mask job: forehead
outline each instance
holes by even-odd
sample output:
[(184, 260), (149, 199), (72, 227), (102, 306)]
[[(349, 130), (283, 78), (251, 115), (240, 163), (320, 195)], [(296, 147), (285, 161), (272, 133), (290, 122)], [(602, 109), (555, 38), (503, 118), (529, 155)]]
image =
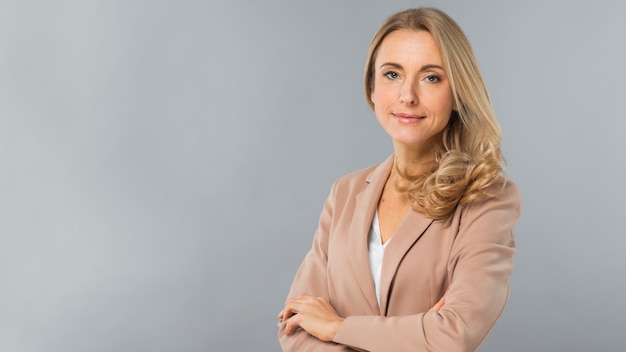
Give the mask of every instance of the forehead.
[(396, 63), (413, 64), (421, 66), (427, 64), (442, 66), (442, 59), (438, 45), (433, 36), (428, 31), (422, 30), (417, 31), (409, 30), (397, 30), (388, 34), (383, 40), (379, 46), (375, 61), (378, 65), (383, 64), (388, 61)]

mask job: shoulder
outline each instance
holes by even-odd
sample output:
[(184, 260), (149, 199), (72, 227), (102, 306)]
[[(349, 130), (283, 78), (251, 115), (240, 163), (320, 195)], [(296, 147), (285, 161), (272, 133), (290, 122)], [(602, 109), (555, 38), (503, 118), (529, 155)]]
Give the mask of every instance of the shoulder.
[(499, 176), (487, 187), (478, 194), (477, 194), (473, 200), (466, 204), (461, 208), (475, 208), (489, 204), (494, 202), (509, 201), (520, 203), (521, 199), (520, 191), (517, 185), (511, 180), (503, 176)]
[(501, 175), (496, 182), (487, 191), (490, 197), (484, 202), (493, 202), (509, 204), (513, 207), (519, 210), (521, 206), (521, 194), (519, 189), (517, 185), (511, 180)]
[(481, 224), (484, 228), (485, 232), (489, 232), (503, 226), (502, 230), (510, 231), (520, 218), (521, 210), (521, 195), (518, 187), (512, 180), (500, 176), (496, 182), (486, 190), (487, 196), (474, 201), (466, 205), (456, 214), (459, 218), (461, 227), (471, 225), (476, 225)]
[(370, 184), (378, 186), (386, 181), (393, 165), (393, 155), (392, 155), (384, 161), (380, 163), (352, 172), (341, 177), (336, 180), (334, 186), (334, 190), (338, 192), (346, 192), (350, 193), (353, 191), (358, 192), (364, 189)]
[(381, 163), (366, 167), (352, 172), (342, 176), (334, 181), (330, 194), (330, 199), (334, 199), (339, 203), (347, 203), (354, 199), (359, 194), (369, 188), (378, 189), (386, 180), (393, 164), (393, 160), (391, 157)]
[(346, 188), (350, 189), (356, 187), (361, 187), (366, 184), (375, 183), (386, 180), (390, 172), (393, 165), (393, 154), (387, 158), (387, 159), (380, 163), (363, 168), (345, 175), (339, 178), (335, 182), (335, 186), (338, 188)]
[(342, 176), (334, 181), (331, 191), (331, 199), (335, 199), (338, 203), (345, 203), (354, 198), (366, 188), (368, 184), (368, 178), (377, 166), (376, 165), (358, 170)]
[(343, 188), (347, 187), (350, 188), (360, 184), (367, 183), (368, 178), (376, 168), (382, 164), (376, 164), (374, 165), (357, 170), (344, 175), (336, 179), (335, 183), (336, 187)]

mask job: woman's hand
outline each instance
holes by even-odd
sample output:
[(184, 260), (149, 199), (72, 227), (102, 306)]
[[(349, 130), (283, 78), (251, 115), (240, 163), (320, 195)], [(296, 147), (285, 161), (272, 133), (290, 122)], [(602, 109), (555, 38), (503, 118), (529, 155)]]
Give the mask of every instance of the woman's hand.
[(332, 341), (344, 319), (340, 317), (326, 298), (318, 297), (304, 294), (298, 297), (287, 300), (285, 307), (278, 315), (279, 319), (285, 322), (285, 334), (288, 335), (295, 331), (299, 326), (313, 336), (323, 341)]
[[(295, 331), (299, 326), (313, 336), (323, 341), (332, 341), (344, 319), (340, 317), (326, 298), (318, 297), (304, 294), (298, 297), (287, 300), (285, 304), (285, 308), (278, 314), (278, 318), (285, 324), (285, 334), (289, 335)], [(445, 293), (438, 302), (429, 309), (429, 312), (438, 311), (445, 305), (446, 296), (450, 289), (449, 286)]]
[(442, 308), (445, 303), (446, 297), (449, 291), (450, 291), (450, 287), (449, 285), (446, 291), (439, 301), (432, 307), (430, 308), (428, 312), (438, 311)]

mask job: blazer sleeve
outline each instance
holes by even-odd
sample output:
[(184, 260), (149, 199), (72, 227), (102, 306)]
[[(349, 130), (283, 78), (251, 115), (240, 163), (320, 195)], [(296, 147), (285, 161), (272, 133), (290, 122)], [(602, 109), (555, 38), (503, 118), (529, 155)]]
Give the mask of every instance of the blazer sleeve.
[[(327, 279), (327, 254), (330, 228), (334, 209), (336, 182), (324, 204), (323, 210), (320, 216), (318, 228), (315, 233), (312, 247), (306, 255), (297, 272), (293, 281), (288, 297), (289, 298), (298, 296), (302, 294), (307, 294), (329, 298)], [(284, 334), (285, 326), (285, 322), (279, 322), (279, 330), (278, 335), (282, 350), (286, 352), (291, 351), (303, 352), (314, 351), (350, 351), (351, 349), (333, 342), (328, 342), (322, 341), (311, 335), (301, 328), (289, 335)]]
[(333, 340), (338, 343), (368, 351), (475, 351), (490, 331), (503, 310), (509, 294), (509, 280), (513, 267), (513, 260), (516, 249), (513, 234), (513, 228), (520, 216), (521, 201), (518, 188), (509, 180), (498, 197), (474, 203), (461, 211), (460, 220), (455, 224), (458, 228), (448, 263), (448, 274), (451, 279), (451, 286), (444, 306), (437, 312), (428, 312), (411, 315), (387, 317), (381, 316), (347, 316)]

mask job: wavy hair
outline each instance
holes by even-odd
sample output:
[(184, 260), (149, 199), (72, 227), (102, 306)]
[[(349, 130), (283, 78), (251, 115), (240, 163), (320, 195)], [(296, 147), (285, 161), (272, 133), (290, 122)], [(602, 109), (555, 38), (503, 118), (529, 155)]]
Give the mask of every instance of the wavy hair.
[(457, 207), (468, 204), (478, 199), (492, 197), (488, 189), (495, 184), (503, 181), (500, 175), (504, 175), (504, 160), (500, 149), (501, 139), (501, 130), (492, 107), (488, 92), (469, 41), (457, 23), (441, 10), (430, 8), (407, 9), (392, 15), (383, 23), (374, 36), (370, 45), (366, 61), (364, 80), (366, 97), (370, 107), (375, 108), (371, 98), (374, 87), (374, 64), (378, 49), (387, 35), (397, 30), (426, 31), (432, 35), (441, 53), (445, 71), (449, 79), (454, 99), (454, 107), (450, 120), (443, 132), (441, 145), (436, 149), (435, 162), (427, 172), (413, 175), (406, 170), (398, 170), (404, 181), (400, 189), (407, 192), (410, 205), (413, 209), (434, 219), (449, 224)]

